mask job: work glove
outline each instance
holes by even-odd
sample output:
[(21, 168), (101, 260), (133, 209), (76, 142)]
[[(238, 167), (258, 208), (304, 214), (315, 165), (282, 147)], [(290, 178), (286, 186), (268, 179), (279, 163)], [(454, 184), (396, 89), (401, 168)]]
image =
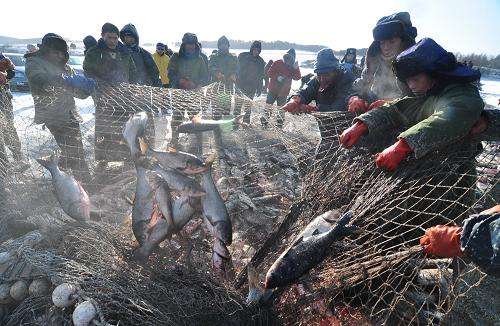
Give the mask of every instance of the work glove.
[(290, 101), (281, 108), (287, 112), (294, 114), (294, 113), (298, 113), (299, 108), (301, 104), (301, 100), (299, 96), (294, 96), (289, 100)]
[(277, 79), (278, 83), (283, 83), (285, 79), (285, 77), (284, 77), (280, 75), (281, 76), (277, 76)]
[(399, 165), (402, 160), (406, 158), (408, 154), (409, 154), (413, 151), (409, 146), (404, 139), (399, 139), (396, 143), (385, 149), (382, 152), (377, 154), (376, 159), (376, 163), (377, 167), (386, 169), (389, 171), (394, 171)]
[(14, 70), (15, 68), (14, 64), (12, 62), (9, 58), (5, 58), (0, 60), (0, 72), (5, 72), (8, 70)]
[(462, 229), (461, 227), (451, 226), (437, 225), (426, 230), (425, 235), (420, 240), (420, 244), (423, 248), (424, 253), (445, 258), (459, 257), (463, 255), (460, 245), (460, 241)]
[(79, 75), (74, 74), (72, 75), (62, 75), (63, 85), (72, 89), (80, 91), (87, 95), (91, 95), (95, 90), (97, 86), (97, 82), (94, 79)]
[(217, 71), (215, 76), (218, 81), (223, 81), (224, 79), (224, 75), (219, 71)]
[(349, 99), (348, 104), (348, 110), (349, 112), (358, 113), (363, 113), (367, 111), (368, 109), (368, 103), (362, 99), (357, 96), (353, 96)]
[(0, 86), (6, 85), (7, 83), (7, 74), (3, 72), (0, 72)]
[(377, 100), (375, 101), (369, 105), (368, 109), (365, 111), (369, 111), (376, 108), (383, 106), (386, 102), (385, 100)]
[(340, 142), (344, 148), (350, 148), (358, 142), (360, 138), (368, 132), (368, 126), (364, 123), (360, 121), (357, 121), (356, 123), (349, 128), (345, 130), (344, 131), (340, 136)]
[(182, 77), (179, 81), (179, 85), (181, 89), (190, 90), (195, 89), (196, 87), (196, 85), (191, 81), (187, 79), (183, 78)]

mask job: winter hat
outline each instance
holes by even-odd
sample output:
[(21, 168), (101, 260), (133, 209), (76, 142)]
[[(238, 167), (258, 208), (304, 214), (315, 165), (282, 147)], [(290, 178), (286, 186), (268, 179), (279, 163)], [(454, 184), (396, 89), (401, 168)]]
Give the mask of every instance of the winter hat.
[(230, 46), (229, 40), (224, 36), (220, 37), (217, 43), (218, 50), (219, 49), (220, 49), (225, 46), (227, 48), (231, 47)]
[(86, 50), (87, 50), (92, 47), (97, 45), (97, 41), (93, 36), (89, 35), (83, 39), (83, 43)]
[(116, 33), (118, 36), (119, 32), (119, 29), (114, 25), (108, 22), (102, 26), (101, 31), (102, 34), (107, 33)]
[(290, 55), (290, 59), (292, 64), (296, 61), (296, 53), (295, 49), (292, 48), (288, 50), (287, 53), (288, 54)]
[(427, 73), (433, 76), (441, 76), (456, 77), (465, 81), (473, 81), (480, 78), (480, 73), (468, 67), (457, 62), (456, 58), (453, 53), (447, 51), (438, 44), (432, 38), (424, 38), (416, 44), (399, 54), (393, 63), (393, 68), (396, 75), (400, 80), (404, 81), (410, 77), (414, 76), (420, 73)]
[(261, 41), (253, 41), (250, 48), (250, 51), (251, 53), (253, 49), (258, 49), (260, 53), (262, 49), (262, 45)]
[(413, 27), (411, 21), (409, 12), (400, 12), (388, 16), (382, 17), (377, 23), (373, 30), (373, 37), (375, 41), (379, 41), (389, 39), (393, 37), (400, 37), (404, 40), (410, 41), (413, 45), (417, 34), (417, 29)]
[(54, 33), (47, 33), (42, 39), (41, 48), (45, 49), (44, 50), (48, 49), (60, 51), (66, 53), (68, 53), (68, 46), (65, 40), (60, 36)]
[(339, 65), (339, 61), (335, 56), (333, 50), (329, 48), (325, 48), (325, 49), (320, 50), (317, 55), (314, 72), (317, 74), (327, 73), (332, 71), (338, 69)]
[(198, 40), (196, 34), (192, 33), (186, 33), (183, 35), (182, 42), (184, 44), (197, 44), (198, 42)]
[(165, 45), (162, 43), (160, 42), (156, 44), (156, 49), (163, 50), (165, 50)]

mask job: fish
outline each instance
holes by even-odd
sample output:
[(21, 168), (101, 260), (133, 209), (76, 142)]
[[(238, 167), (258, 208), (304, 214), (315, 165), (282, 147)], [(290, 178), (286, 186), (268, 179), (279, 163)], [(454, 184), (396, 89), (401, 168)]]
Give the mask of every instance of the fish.
[(151, 228), (155, 225), (159, 218), (159, 212), (154, 210), (153, 193), (153, 188), (150, 183), (148, 178), (147, 169), (144, 165), (144, 160), (140, 160), (135, 164), (137, 176), (135, 195), (133, 202), (132, 215), (132, 226), (133, 234), (141, 247), (146, 241)]
[(242, 124), (243, 119), (245, 114), (242, 114), (231, 119), (225, 120), (206, 120), (202, 119), (200, 115), (197, 115), (192, 118), (190, 122), (183, 123), (176, 128), (179, 133), (194, 133), (210, 131), (216, 130), (226, 125), (232, 126)]
[(124, 139), (130, 150), (132, 159), (135, 159), (139, 156), (141, 152), (138, 138), (143, 136), (146, 130), (147, 125), (148, 121), (148, 115), (144, 112), (140, 112), (131, 116), (125, 124), (122, 133)]
[(205, 195), (205, 192), (199, 184), (195, 180), (188, 177), (175, 170), (161, 167), (157, 162), (152, 165), (152, 170), (155, 172), (166, 181), (170, 188), (193, 197), (200, 197)]
[(253, 265), (249, 264), (247, 268), (248, 282), (248, 287), (249, 289), (246, 301), (246, 305), (252, 306), (256, 305), (259, 306), (263, 305), (268, 302), (274, 292), (274, 291), (270, 289), (266, 289), (260, 284), (259, 275)]
[[(315, 226), (306, 227), (307, 233), (302, 232), (293, 242), (291, 246), (281, 254), (268, 270), (266, 275), (264, 287), (270, 289), (282, 287), (291, 284), (314, 267), (324, 260), (331, 249), (331, 245), (336, 241), (340, 240), (346, 236), (356, 232), (357, 228), (353, 226), (347, 226), (353, 215), (349, 210), (341, 216), (326, 232), (314, 231)], [(325, 225), (316, 218), (312, 223), (321, 228)], [(322, 214), (322, 219), (328, 215)], [(326, 212), (331, 215), (334, 213)]]
[(90, 216), (91, 204), (90, 199), (87, 193), (80, 183), (71, 175), (60, 170), (58, 166), (59, 158), (55, 153), (48, 158), (40, 158), (35, 160), (50, 172), (52, 179), (52, 183), (55, 190), (56, 197), (64, 212), (72, 218), (78, 221), (90, 221)]
[(178, 170), (184, 174), (188, 174), (188, 175), (201, 173), (207, 170), (206, 164), (200, 159), (194, 155), (186, 152), (178, 151), (176, 149), (170, 148), (166, 151), (158, 151), (150, 148), (143, 138), (139, 138), (140, 149), (142, 154), (149, 158), (153, 158), (157, 160), (161, 166), (165, 168), (169, 168)]

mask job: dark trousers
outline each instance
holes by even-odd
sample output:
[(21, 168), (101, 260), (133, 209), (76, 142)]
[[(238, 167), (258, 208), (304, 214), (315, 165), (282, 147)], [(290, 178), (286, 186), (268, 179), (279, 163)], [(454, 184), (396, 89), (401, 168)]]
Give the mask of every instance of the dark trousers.
[(62, 170), (71, 170), (75, 178), (81, 181), (87, 182), (90, 181), (90, 174), (89, 169), (84, 157), (84, 153), (81, 133), (79, 124), (74, 117), (71, 120), (65, 123), (54, 125), (45, 125), (49, 130), (55, 139), (61, 151), (59, 165)]

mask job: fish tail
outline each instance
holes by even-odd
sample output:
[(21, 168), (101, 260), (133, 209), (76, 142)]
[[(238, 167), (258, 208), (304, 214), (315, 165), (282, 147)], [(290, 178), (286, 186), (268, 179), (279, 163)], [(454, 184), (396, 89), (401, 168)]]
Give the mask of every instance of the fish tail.
[(150, 153), (151, 150), (150, 150), (149, 146), (142, 137), (138, 137), (139, 141), (140, 150), (142, 154), (142, 155), (146, 155)]
[(48, 170), (51, 171), (55, 170), (57, 167), (59, 163), (59, 156), (55, 154), (52, 154), (51, 156), (43, 158), (40, 158), (36, 159), (37, 162)]

